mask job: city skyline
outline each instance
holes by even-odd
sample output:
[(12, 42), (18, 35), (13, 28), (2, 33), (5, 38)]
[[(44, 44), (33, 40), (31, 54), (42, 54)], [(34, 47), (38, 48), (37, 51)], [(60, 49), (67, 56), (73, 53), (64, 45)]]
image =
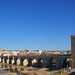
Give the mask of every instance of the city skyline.
[[(31, 51), (52, 51), (50, 52), (55, 51), (72, 51), (70, 50), (28, 50)], [(1, 49), (4, 51), (24, 51), (29, 49), (27, 49), (21, 50), (19, 49), (15, 50), (17, 49), (12, 50), (14, 49), (7, 49), (9, 50), (5, 49)]]
[(67, 0), (59, 1), (61, 0), (55, 1), (56, 0), (52, 1), (48, 0), (47, 1), (41, 0), (36, 1), (34, 0), (30, 1), (20, 0), (12, 0), (14, 1), (7, 0), (3, 0), (5, 1), (0, 1), (0, 19), (0, 48), (7, 50), (26, 50), (24, 49), (33, 50), (71, 50), (71, 35), (75, 34), (75, 2), (74, 0)]

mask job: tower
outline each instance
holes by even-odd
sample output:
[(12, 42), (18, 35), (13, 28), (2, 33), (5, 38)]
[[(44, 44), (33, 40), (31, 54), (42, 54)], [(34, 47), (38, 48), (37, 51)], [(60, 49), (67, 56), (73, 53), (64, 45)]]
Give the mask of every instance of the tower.
[(75, 68), (75, 35), (71, 35), (71, 51), (72, 63), (72, 68)]
[(0, 50), (0, 57), (2, 54), (2, 47)]

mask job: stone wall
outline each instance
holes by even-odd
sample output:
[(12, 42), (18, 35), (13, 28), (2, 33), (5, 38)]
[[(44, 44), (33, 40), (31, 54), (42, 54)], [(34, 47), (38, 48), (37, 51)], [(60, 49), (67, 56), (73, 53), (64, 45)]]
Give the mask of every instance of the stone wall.
[(71, 67), (75, 68), (75, 35), (71, 35), (71, 52), (72, 62), (73, 66)]

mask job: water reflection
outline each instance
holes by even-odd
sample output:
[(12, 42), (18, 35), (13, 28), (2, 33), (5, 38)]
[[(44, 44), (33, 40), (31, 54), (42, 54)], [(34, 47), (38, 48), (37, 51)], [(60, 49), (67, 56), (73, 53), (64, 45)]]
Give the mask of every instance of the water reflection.
[[(13, 72), (18, 74), (19, 75), (20, 71), (21, 69), (21, 71), (25, 71), (25, 68), (21, 68), (20, 70), (20, 68), (13, 65), (1, 64), (0, 65), (0, 71), (1, 69), (3, 73), (4, 72), (8, 71), (8, 73)], [(25, 75), (23, 74), (22, 74), (20, 75)]]
[[(24, 67), (22, 66), (21, 68), (20, 66), (15, 66), (16, 65), (0, 64), (0, 69), (1, 71), (6, 72), (7, 71), (9, 74), (11, 72), (17, 73), (17, 75), (20, 75), (20, 73), (21, 73), (21, 75), (27, 75), (28, 72), (30, 71), (33, 71), (31, 68)], [(27, 73), (25, 73), (23, 74), (23, 72), (27, 72)], [(22, 73), (21, 72), (22, 72)]]

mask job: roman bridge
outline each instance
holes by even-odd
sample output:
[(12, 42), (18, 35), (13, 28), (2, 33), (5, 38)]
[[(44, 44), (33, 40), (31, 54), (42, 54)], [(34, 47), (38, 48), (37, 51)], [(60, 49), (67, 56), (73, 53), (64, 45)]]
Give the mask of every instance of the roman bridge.
[(39, 55), (41, 56), (0, 56), (0, 63), (5, 63), (15, 65), (20, 65), (27, 66), (40, 67), (54, 68), (65, 68), (70, 66), (70, 57), (72, 56), (68, 55), (43, 55), (45, 56), (41, 55), (43, 56)]

